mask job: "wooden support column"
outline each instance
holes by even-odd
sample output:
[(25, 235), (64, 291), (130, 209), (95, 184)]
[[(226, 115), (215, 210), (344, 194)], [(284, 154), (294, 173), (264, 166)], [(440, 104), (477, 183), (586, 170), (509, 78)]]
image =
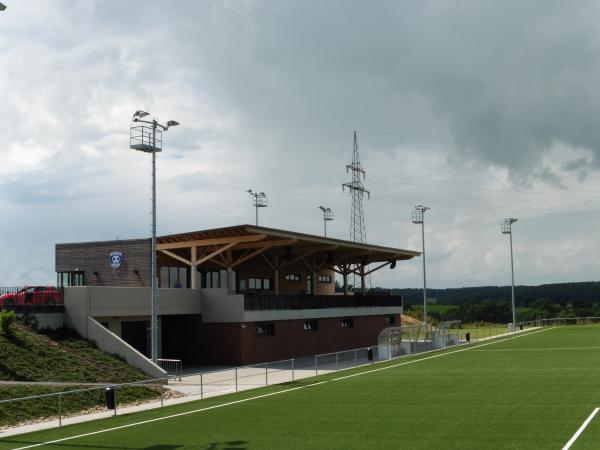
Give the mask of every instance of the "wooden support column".
[(274, 256), (274, 291), (275, 295), (279, 295), (279, 271), (278, 256), (276, 253)]
[(227, 267), (227, 289), (229, 294), (231, 294), (233, 290), (232, 287), (233, 276), (232, 275), (232, 269), (231, 267)]
[(225, 260), (227, 268), (227, 286), (228, 294), (232, 294), (233, 290), (233, 285), (232, 287), (233, 282), (232, 265), (232, 253), (231, 249), (227, 249), (226, 256)]
[(363, 295), (365, 292), (365, 266), (361, 264), (360, 269), (361, 288)]
[(343, 291), (344, 295), (348, 295), (348, 273), (345, 267), (343, 269)]
[(192, 289), (196, 289), (200, 286), (197, 285), (198, 273), (198, 269), (197, 271), (198, 266), (196, 262), (197, 260), (197, 247), (192, 245), (191, 250), (191, 287)]
[(312, 295), (316, 295), (317, 293), (317, 272), (315, 271), (314, 270), (311, 274), (311, 293)]

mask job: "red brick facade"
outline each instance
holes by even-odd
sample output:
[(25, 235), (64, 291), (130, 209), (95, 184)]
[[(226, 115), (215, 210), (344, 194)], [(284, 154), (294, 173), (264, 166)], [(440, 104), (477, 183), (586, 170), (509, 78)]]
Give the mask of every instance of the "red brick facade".
[[(255, 336), (255, 323), (216, 323), (212, 324), (200, 323), (199, 316), (188, 317), (173, 316), (171, 323), (163, 318), (164, 336), (169, 336), (169, 341), (163, 341), (163, 357), (182, 359), (186, 364), (243, 365), (339, 351), (344, 350), (376, 345), (379, 332), (389, 326), (387, 315), (353, 317), (353, 328), (342, 328), (342, 318), (310, 319), (318, 321), (318, 331), (304, 331), (304, 320), (288, 320), (272, 322), (275, 326), (275, 334), (271, 336)], [(400, 323), (400, 315), (394, 315), (396, 324)]]

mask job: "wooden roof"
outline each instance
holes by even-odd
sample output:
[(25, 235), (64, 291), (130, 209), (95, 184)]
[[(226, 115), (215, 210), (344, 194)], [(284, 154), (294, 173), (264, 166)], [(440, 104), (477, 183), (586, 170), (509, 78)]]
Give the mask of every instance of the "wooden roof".
[(420, 252), (370, 244), (362, 244), (344, 240), (252, 225), (239, 225), (230, 227), (211, 229), (163, 236), (157, 237), (157, 249), (168, 254), (172, 250), (195, 247), (212, 247), (230, 245), (232, 249), (241, 250), (260, 249), (261, 247), (280, 248), (286, 247), (295, 252), (329, 253), (331, 263), (343, 263), (348, 264), (359, 263), (366, 264), (376, 262), (389, 262), (399, 260), (406, 260), (420, 255)]

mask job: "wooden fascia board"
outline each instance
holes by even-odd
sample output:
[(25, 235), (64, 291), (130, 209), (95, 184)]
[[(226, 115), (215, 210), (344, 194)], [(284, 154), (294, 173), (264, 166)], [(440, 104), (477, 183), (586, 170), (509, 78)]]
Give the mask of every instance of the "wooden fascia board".
[(283, 246), (292, 245), (298, 242), (296, 239), (281, 239), (277, 240), (272, 240), (264, 241), (266, 240), (249, 243), (243, 243), (238, 245), (235, 249), (251, 249), (258, 248), (262, 246), (270, 248)]
[(194, 240), (168, 243), (161, 243), (157, 244), (157, 250), (166, 250), (178, 248), (187, 248), (195, 246), (198, 247), (202, 247), (225, 244), (235, 244), (253, 242), (257, 242), (265, 239), (267, 236), (263, 234), (258, 235), (240, 236)]
[(182, 262), (187, 265), (192, 266), (192, 261), (190, 261), (178, 255), (167, 250), (164, 250), (162, 249), (158, 251), (160, 251), (164, 254), (181, 262)]

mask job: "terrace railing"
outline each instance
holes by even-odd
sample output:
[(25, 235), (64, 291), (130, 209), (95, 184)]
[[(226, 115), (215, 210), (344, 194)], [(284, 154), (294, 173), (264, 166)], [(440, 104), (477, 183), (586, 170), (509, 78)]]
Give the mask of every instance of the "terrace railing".
[(244, 309), (248, 311), (271, 310), (293, 310), (314, 309), (337, 308), (387, 307), (397, 307), (402, 306), (403, 302), (402, 296), (380, 295), (351, 295), (347, 296), (341, 295), (280, 295), (268, 294), (246, 293), (244, 296)]

